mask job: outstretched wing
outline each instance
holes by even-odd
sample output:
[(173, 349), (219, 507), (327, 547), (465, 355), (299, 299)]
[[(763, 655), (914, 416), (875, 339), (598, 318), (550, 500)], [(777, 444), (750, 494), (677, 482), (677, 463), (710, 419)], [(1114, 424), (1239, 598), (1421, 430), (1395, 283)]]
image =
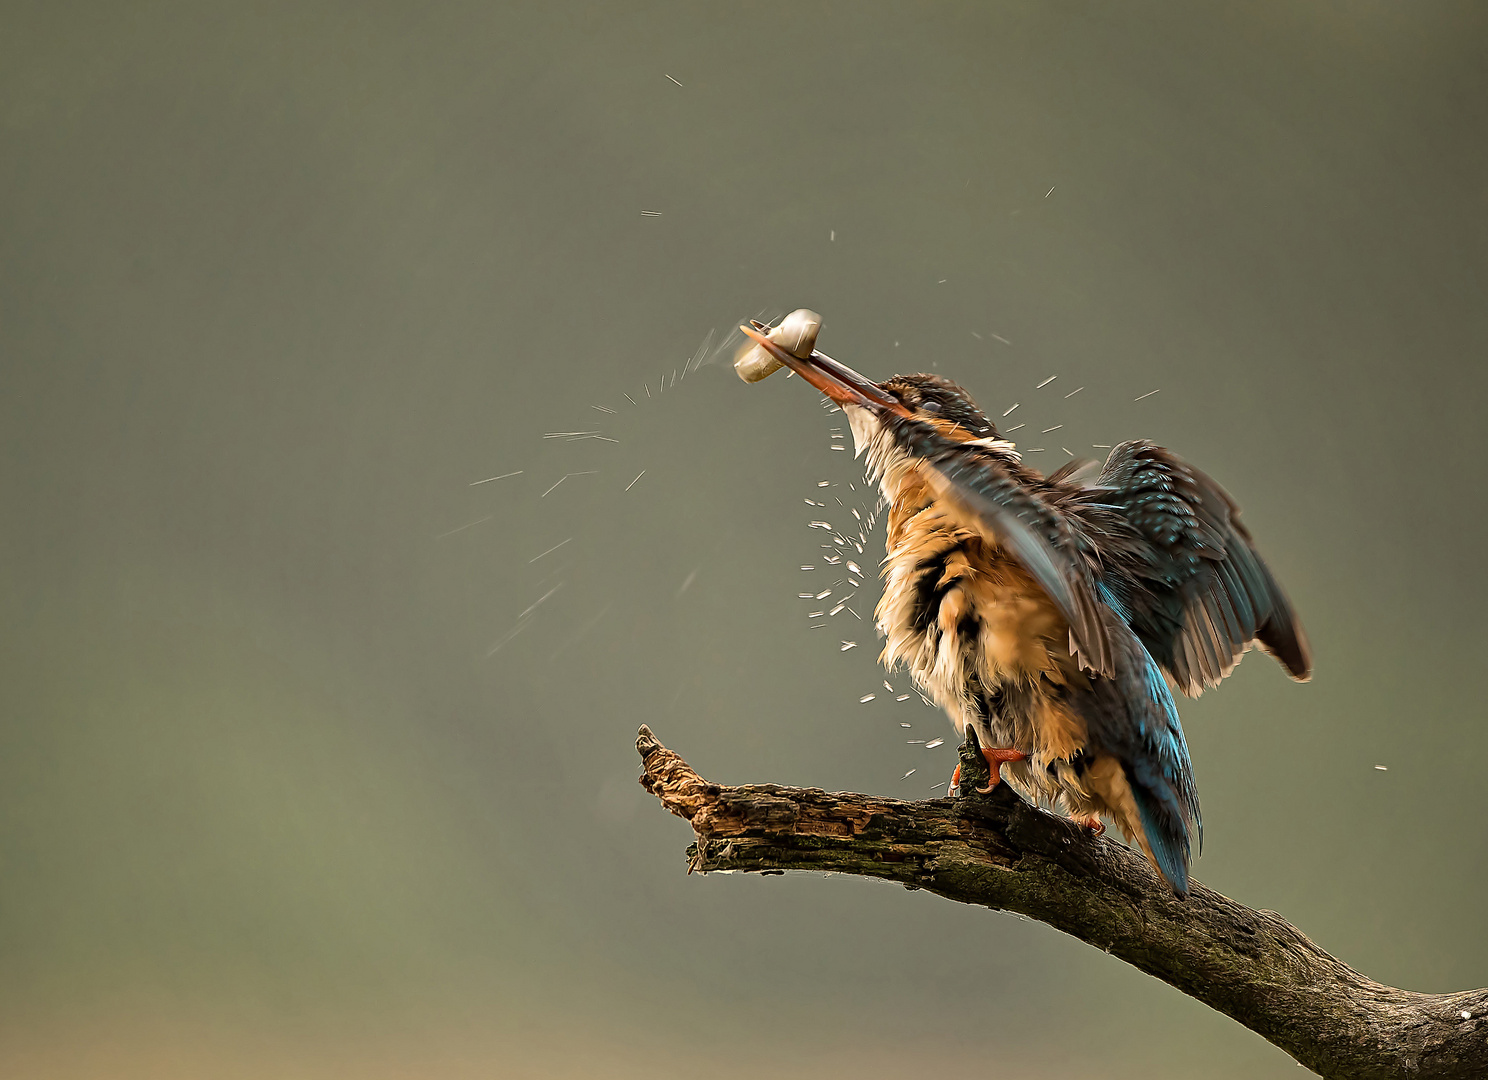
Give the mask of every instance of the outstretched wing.
[(1228, 675), (1252, 642), (1272, 653), (1293, 678), (1303, 682), (1311, 675), (1311, 657), (1305, 634), (1282, 589), (1255, 550), (1249, 532), (1239, 520), (1239, 508), (1217, 483), (1163, 448), (1146, 441), (1131, 441), (1114, 447), (1096, 481), (1095, 499), (1119, 511), (1142, 541), (1120, 559), (1111, 561), (1101, 581), (1101, 591), (1111, 596), (1142, 643), (1185, 695), (1196, 696)]
[(1006, 462), (983, 446), (948, 439), (929, 423), (888, 413), (881, 419), (889, 435), (906, 452), (923, 460), (934, 493), (954, 506), (963, 518), (977, 523), (1020, 562), (1057, 607), (1070, 627), (1072, 650), (1090, 670), (1108, 677), (1115, 675), (1110, 646), (1094, 590), (1094, 582), (1066, 515), (1043, 499), (1011, 470)]

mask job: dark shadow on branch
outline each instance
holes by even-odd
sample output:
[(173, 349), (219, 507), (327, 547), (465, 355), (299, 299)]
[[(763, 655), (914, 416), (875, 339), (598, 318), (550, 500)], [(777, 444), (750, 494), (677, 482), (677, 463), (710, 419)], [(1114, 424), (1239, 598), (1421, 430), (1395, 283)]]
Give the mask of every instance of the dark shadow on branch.
[[(910, 802), (859, 794), (765, 785), (729, 787), (708, 783), (642, 726), (636, 743), (644, 764), (641, 784), (692, 826), (697, 840), (688, 850), (689, 872), (813, 870), (876, 877), (966, 903), (1021, 913), (1094, 945), (1236, 1019), (1326, 1078), (1481, 1080), (1488, 1076), (1488, 989), (1438, 995), (1409, 992), (1373, 982), (1326, 953), (1274, 912), (1253, 910), (1195, 883), (1187, 899), (1177, 899), (1140, 854), (1023, 802), (1004, 784), (988, 795)], [(963, 791), (986, 783), (987, 770), (979, 752), (962, 747)]]

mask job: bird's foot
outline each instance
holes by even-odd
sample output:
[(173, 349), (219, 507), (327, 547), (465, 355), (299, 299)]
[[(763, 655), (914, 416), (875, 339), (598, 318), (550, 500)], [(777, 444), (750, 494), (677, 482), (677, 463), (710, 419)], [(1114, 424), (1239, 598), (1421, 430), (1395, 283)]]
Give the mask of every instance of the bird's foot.
[(1088, 815), (1074, 815), (1071, 819), (1076, 823), (1088, 829), (1098, 838), (1104, 834), (1106, 827), (1104, 823), (1098, 815), (1092, 814)]
[(1010, 748), (979, 748), (990, 769), (990, 777), (987, 787), (975, 789), (981, 794), (989, 794), (1001, 781), (1000, 770), (1001, 764), (1023, 760), (1028, 756), (1024, 752)]

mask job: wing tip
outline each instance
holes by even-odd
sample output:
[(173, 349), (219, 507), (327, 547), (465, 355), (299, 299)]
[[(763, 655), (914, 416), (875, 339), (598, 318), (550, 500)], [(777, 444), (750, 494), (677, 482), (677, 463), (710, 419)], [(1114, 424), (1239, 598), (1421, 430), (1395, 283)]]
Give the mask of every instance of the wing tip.
[[(1100, 677), (1115, 678), (1117, 673), (1113, 646), (1101, 612), (1111, 610), (1100, 603), (1084, 588), (1073, 589), (1075, 602), (1073, 614), (1079, 617), (1069, 619), (1069, 652), (1083, 668)], [(1111, 612), (1111, 617), (1120, 618)]]
[(1300, 624), (1288, 607), (1283, 613), (1284, 619), (1269, 619), (1257, 633), (1257, 644), (1276, 659), (1292, 680), (1301, 683), (1310, 682), (1313, 672), (1313, 664), (1309, 642)]

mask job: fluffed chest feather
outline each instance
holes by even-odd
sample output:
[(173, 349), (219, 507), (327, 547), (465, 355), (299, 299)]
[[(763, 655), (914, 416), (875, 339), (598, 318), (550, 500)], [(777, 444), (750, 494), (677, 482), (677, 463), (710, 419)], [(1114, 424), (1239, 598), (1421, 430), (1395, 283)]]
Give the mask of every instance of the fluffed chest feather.
[(881, 660), (888, 666), (905, 665), (924, 691), (948, 712), (960, 732), (971, 722), (1002, 745), (1032, 746), (1035, 740), (1026, 709), (1014, 707), (1044, 688), (1055, 690), (1067, 679), (1068, 626), (1023, 568), (984, 537), (963, 529), (928, 508), (891, 524), (883, 596), (875, 615), (886, 642)]

